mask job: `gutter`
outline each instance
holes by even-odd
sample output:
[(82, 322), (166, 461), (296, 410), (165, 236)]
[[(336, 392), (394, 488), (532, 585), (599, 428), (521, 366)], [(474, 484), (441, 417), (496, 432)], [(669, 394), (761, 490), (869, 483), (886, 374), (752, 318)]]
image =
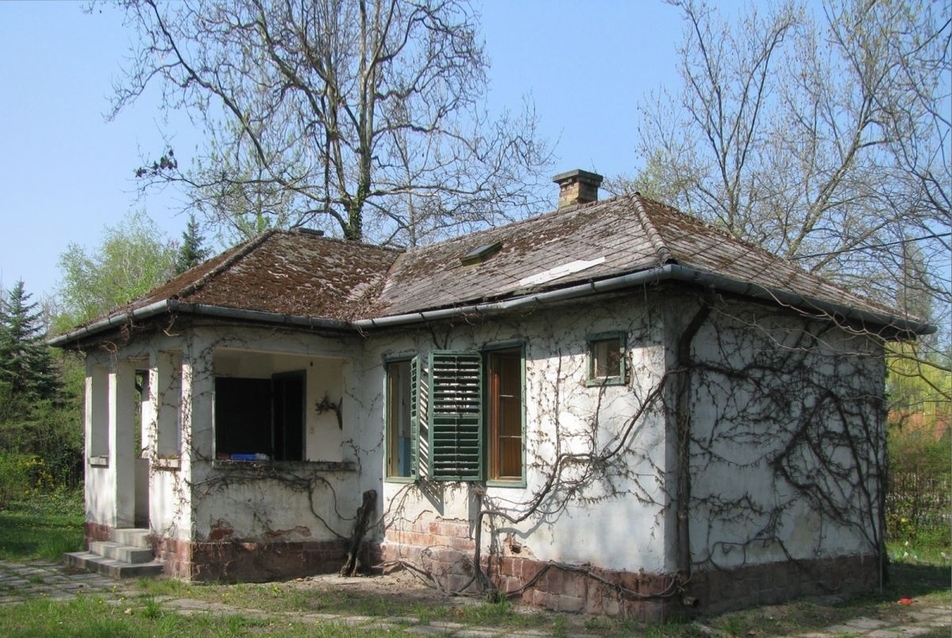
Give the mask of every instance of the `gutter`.
[(49, 345), (60, 346), (107, 329), (167, 312), (178, 312), (215, 317), (346, 332), (388, 328), (471, 315), (491, 315), (532, 306), (539, 306), (576, 298), (671, 280), (707, 287), (745, 297), (766, 301), (863, 325), (868, 324), (890, 328), (905, 334), (933, 334), (937, 327), (921, 322), (897, 318), (887, 314), (861, 310), (816, 298), (739, 281), (720, 275), (675, 264), (666, 264), (647, 270), (505, 300), (351, 321), (328, 319), (165, 300), (107, 318), (55, 337), (48, 341)]
[(69, 343), (121, 325), (167, 313), (180, 312), (189, 314), (274, 324), (327, 329), (337, 331), (352, 331), (354, 327), (351, 323), (343, 321), (244, 309), (237, 309), (210, 305), (181, 302), (177, 300), (162, 300), (134, 310), (111, 316), (57, 336), (47, 342), (50, 346), (63, 347)]
[(451, 318), (463, 315), (487, 315), (500, 313), (515, 309), (572, 299), (598, 293), (608, 292), (671, 280), (708, 287), (746, 297), (762, 300), (863, 324), (873, 324), (912, 334), (933, 334), (937, 327), (920, 322), (896, 318), (887, 314), (861, 310), (811, 297), (774, 289), (675, 264), (666, 264), (648, 270), (507, 300), (353, 321), (352, 325), (361, 330), (392, 327), (421, 322)]

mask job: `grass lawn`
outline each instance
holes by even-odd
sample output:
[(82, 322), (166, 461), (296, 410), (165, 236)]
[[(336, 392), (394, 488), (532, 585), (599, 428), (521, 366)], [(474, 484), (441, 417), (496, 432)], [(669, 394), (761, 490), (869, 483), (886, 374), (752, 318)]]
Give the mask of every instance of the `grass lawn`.
[[(298, 581), (282, 583), (223, 585), (204, 585), (161, 578), (139, 580), (110, 593), (81, 595), (70, 602), (39, 598), (24, 603), (3, 606), (0, 612), (0, 636), (126, 637), (311, 636), (334, 638), (392, 636), (410, 622), (397, 620), (392, 627), (384, 626), (385, 618), (410, 617), (427, 623), (450, 622), (472, 629), (493, 627), (500, 631), (530, 630), (554, 637), (584, 634), (607, 637), (694, 638), (709, 635), (711, 629), (722, 635), (748, 638), (811, 633), (861, 617), (892, 623), (904, 622), (925, 605), (945, 607), (952, 605), (948, 546), (918, 548), (899, 543), (891, 549), (891, 582), (880, 593), (848, 598), (828, 597), (699, 618), (695, 621), (649, 626), (613, 619), (549, 613), (504, 603), (491, 603), (442, 598), (409, 602), (394, 591), (375, 591)], [(63, 551), (79, 549), (82, 541), (82, 501), (75, 497), (51, 497), (19, 504), (0, 513), (0, 559), (23, 561), (38, 558), (56, 561)], [(379, 617), (379, 621), (355, 627), (317, 617), (323, 615)], [(948, 630), (938, 630), (925, 636), (948, 637)], [(899, 605), (900, 597), (915, 600), (912, 606)]]
[(8, 508), (0, 510), (0, 559), (13, 560), (40, 559), (58, 561), (65, 552), (80, 551), (83, 547), (83, 496), (81, 491), (47, 494), (39, 493), (24, 500), (12, 502)]

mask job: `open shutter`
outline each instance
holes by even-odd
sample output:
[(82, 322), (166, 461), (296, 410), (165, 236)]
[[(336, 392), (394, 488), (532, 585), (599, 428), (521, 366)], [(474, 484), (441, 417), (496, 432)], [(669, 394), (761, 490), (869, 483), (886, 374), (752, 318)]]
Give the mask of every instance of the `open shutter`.
[(410, 364), (410, 389), (411, 393), (410, 408), (410, 435), (411, 439), (410, 452), (410, 474), (413, 479), (419, 478), (420, 459), (420, 425), (419, 421), (421, 416), (420, 405), (421, 398), (420, 385), (420, 362), (419, 357), (414, 357)]
[(483, 476), (482, 421), (482, 358), (479, 352), (432, 351), (429, 355), (428, 375), (429, 423), (429, 476), (432, 480), (457, 481), (481, 480)]

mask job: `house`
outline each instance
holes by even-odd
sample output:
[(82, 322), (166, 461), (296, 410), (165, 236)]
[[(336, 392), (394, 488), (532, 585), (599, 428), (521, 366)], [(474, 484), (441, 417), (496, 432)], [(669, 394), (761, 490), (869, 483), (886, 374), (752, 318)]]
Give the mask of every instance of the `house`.
[[(802, 594), (874, 588), (884, 574), (884, 342), (925, 333), (931, 329), (639, 194), (598, 201), (599, 175), (574, 170), (556, 177), (562, 191), (556, 212), (405, 252), (333, 239), (305, 230), (268, 232), (194, 268), (125, 307), (54, 339), (55, 345), (86, 352), (86, 539), (92, 549), (127, 528), (139, 528), (165, 573), (193, 580), (268, 580), (338, 570), (355, 545), (365, 563), (424, 570), (448, 590), (490, 588), (553, 609), (659, 619), (686, 608), (719, 609), (781, 600)], [(358, 512), (367, 520), (365, 537), (354, 533)]]

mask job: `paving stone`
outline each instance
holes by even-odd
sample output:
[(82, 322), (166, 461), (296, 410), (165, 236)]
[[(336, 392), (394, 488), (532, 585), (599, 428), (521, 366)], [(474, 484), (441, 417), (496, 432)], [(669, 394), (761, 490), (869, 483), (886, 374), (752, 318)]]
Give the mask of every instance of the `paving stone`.
[(5, 585), (15, 588), (22, 588), (30, 584), (29, 581), (22, 579), (17, 579), (15, 580), (10, 580), (5, 582)]
[(867, 634), (867, 638), (896, 638), (904, 635), (901, 629), (893, 628), (878, 629)]
[(340, 616), (332, 622), (349, 626), (363, 625), (376, 619), (373, 617), (363, 616)]
[(437, 636), (449, 636), (454, 635), (452, 631), (442, 628), (435, 627), (430, 625), (417, 625), (403, 630), (407, 633)]
[(845, 625), (837, 625), (825, 627), (823, 631), (828, 634), (836, 635), (839, 634), (853, 634), (857, 633), (857, 628), (849, 626), (844, 624)]
[(362, 626), (362, 628), (369, 630), (388, 631), (388, 632), (401, 630), (404, 627), (384, 621), (378, 621), (376, 622), (372, 622)]
[[(456, 632), (454, 636), (458, 638), (496, 638), (501, 635), (500, 630), (478, 629), (468, 629)], [(514, 638), (520, 635), (509, 632), (505, 634), (509, 638)]]
[(870, 631), (884, 627), (887, 623), (875, 619), (864, 617), (860, 617), (846, 622), (845, 625), (851, 627), (861, 630)]
[(333, 614), (308, 614), (304, 617), (309, 620), (313, 620), (315, 622), (324, 622), (335, 621), (339, 619), (341, 615)]

